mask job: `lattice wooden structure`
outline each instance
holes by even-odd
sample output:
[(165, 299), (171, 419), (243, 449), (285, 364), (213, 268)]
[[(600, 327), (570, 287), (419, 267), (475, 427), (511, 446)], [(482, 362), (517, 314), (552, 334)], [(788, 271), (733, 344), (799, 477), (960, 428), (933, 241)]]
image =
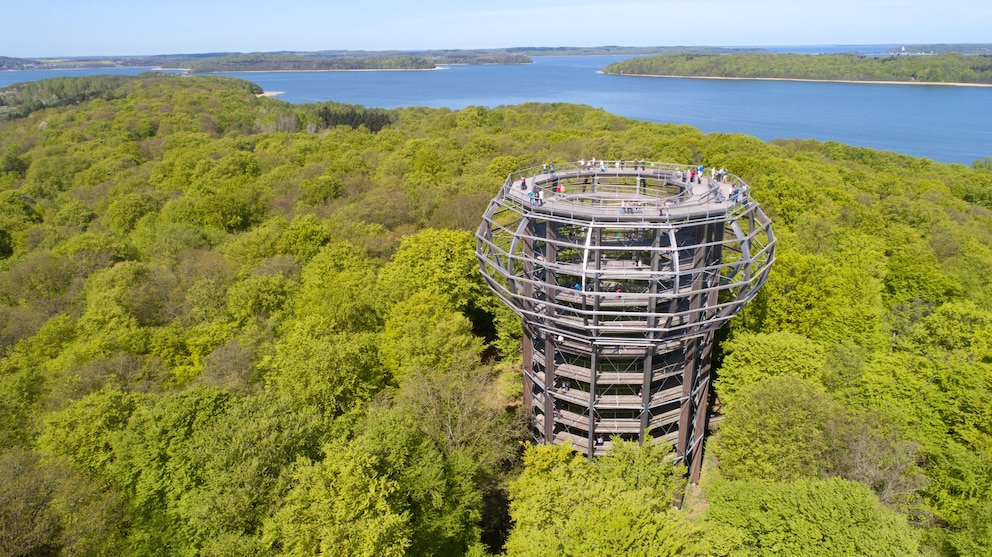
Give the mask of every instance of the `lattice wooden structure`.
[(536, 442), (561, 443), (569, 440), (575, 449), (590, 456), (606, 453), (614, 436), (629, 440), (673, 443), (677, 458), (689, 467), (691, 481), (698, 481), (703, 436), (707, 426), (713, 333), (750, 301), (765, 280), (774, 258), (775, 239), (767, 217), (749, 195), (749, 186), (735, 176), (708, 171), (691, 180), (693, 167), (660, 163), (607, 161), (579, 162), (512, 172), (486, 212), (477, 234), (477, 253), (483, 275), (496, 294), (524, 319), (523, 365), (524, 395)]

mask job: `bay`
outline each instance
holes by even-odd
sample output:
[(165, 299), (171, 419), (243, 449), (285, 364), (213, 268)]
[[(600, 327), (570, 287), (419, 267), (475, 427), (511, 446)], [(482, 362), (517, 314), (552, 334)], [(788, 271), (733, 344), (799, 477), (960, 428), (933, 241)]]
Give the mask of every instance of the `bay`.
[[(242, 72), (221, 74), (251, 80), (270, 92), (283, 92), (277, 98), (293, 103), (333, 101), (385, 108), (412, 106), (459, 109), (469, 106), (493, 107), (529, 102), (560, 102), (590, 105), (618, 115), (641, 120), (687, 124), (706, 132), (744, 133), (765, 140), (795, 138), (837, 142), (967, 165), (992, 154), (992, 88), (962, 86), (669, 78), (604, 75), (597, 70), (626, 56), (560, 56), (534, 58), (533, 65), (453, 66), (424, 71), (277, 72)], [(9, 84), (7, 74), (21, 74), (16, 81), (33, 72), (0, 72), (0, 87)], [(69, 75), (67, 70), (59, 70), (56, 75)]]

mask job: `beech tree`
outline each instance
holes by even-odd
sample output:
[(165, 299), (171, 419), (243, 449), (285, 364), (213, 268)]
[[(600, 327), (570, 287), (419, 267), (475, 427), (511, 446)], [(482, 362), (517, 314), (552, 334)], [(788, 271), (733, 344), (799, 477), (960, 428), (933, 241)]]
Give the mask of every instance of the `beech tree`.
[(380, 287), (390, 302), (397, 302), (419, 292), (445, 297), (454, 309), (464, 312), (483, 298), (484, 288), (474, 251), (474, 240), (468, 232), (463, 231), (426, 229), (418, 233), (405, 237), (389, 264), (384, 266), (379, 277)]
[(461, 314), (451, 309), (446, 299), (430, 293), (420, 292), (394, 305), (388, 314), (381, 337), (380, 348), (383, 363), (399, 383), (418, 373), (448, 373), (460, 367), (472, 368), (478, 365), (483, 343), (480, 339), (472, 334), (470, 321)]
[(787, 480), (818, 476), (823, 455), (830, 450), (827, 432), (830, 421), (838, 417), (842, 407), (821, 389), (790, 375), (784, 375), (753, 384), (742, 391), (727, 405), (725, 420), (721, 423), (717, 437), (711, 442), (714, 453), (720, 460), (720, 469), (729, 479)]
[(714, 385), (721, 398), (728, 402), (734, 399), (738, 392), (744, 388), (767, 378), (785, 375), (790, 375), (816, 383), (826, 362), (824, 350), (821, 344), (794, 333), (784, 331), (773, 333), (739, 333), (721, 346), (725, 356)]
[(479, 495), (470, 482), (474, 469), (471, 462), (456, 455), (447, 458), (408, 418), (386, 411), (372, 417), (354, 442), (328, 444), (322, 462), (300, 461), (293, 479), (293, 487), (282, 506), (266, 524), (263, 538), (268, 545), (290, 555), (310, 555), (317, 553), (336, 555), (412, 555), (463, 554), (478, 545)]
[(120, 495), (116, 491), (103, 489), (98, 482), (78, 473), (62, 459), (44, 460), (37, 454), (22, 448), (13, 448), (0, 452), (0, 474), (4, 479), (0, 484), (0, 553), (11, 556), (53, 554), (72, 555), (116, 554), (123, 551), (122, 539), (124, 508)]
[(708, 508), (705, 513), (705, 537), (701, 547), (704, 554), (718, 556), (757, 555), (859, 556), (905, 556), (918, 555), (918, 537), (903, 517), (881, 505), (866, 486), (840, 479), (803, 479), (788, 483), (772, 483), (737, 481), (718, 481), (707, 489)]
[[(618, 442), (621, 452), (595, 464), (572, 450), (570, 445), (529, 447), (525, 453), (523, 474), (510, 485), (510, 512), (515, 524), (506, 543), (507, 556), (567, 555), (634, 555), (657, 556), (694, 554), (697, 532), (678, 511), (671, 509), (671, 490), (657, 487), (673, 483), (668, 477), (675, 471), (670, 462), (663, 457), (659, 460), (651, 448), (628, 446)], [(633, 483), (627, 472), (640, 467), (635, 463), (644, 457), (655, 462), (641, 478), (644, 484)]]

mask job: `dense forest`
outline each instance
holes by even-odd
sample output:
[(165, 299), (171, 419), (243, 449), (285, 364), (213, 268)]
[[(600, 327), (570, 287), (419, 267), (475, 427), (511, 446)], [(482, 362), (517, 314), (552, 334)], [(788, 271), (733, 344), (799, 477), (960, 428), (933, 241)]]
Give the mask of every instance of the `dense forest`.
[(625, 60), (611, 64), (602, 71), (613, 74), (705, 77), (761, 78), (825, 80), (992, 84), (992, 56), (970, 56), (950, 53), (920, 56), (896, 56), (870, 57), (853, 54), (821, 54), (817, 55), (745, 53), (741, 54), (670, 54)]
[(135, 56), (85, 57), (26, 59), (0, 57), (0, 70), (15, 70), (124, 67), (186, 69), (198, 72), (374, 70), (393, 69), (431, 69), (443, 64), (524, 64), (532, 62), (528, 56), (505, 49), (479, 49), (473, 50), (375, 51), (346, 51), (247, 53), (215, 53)]
[(267, 71), (313, 71), (375, 69), (435, 69), (435, 63), (423, 57), (413, 56), (391, 56), (356, 58), (328, 58), (302, 55), (280, 54), (239, 54), (190, 60), (182, 63), (185, 68), (197, 72)]
[[(0, 124), (0, 555), (6, 555), (701, 555), (889, 555), (984, 556), (992, 553), (992, 208), (992, 171), (813, 140), (760, 141), (743, 135), (704, 134), (689, 126), (632, 121), (584, 106), (533, 104), (498, 108), (374, 110), (331, 103), (296, 105), (256, 95), (250, 83), (223, 78), (147, 75), (99, 84), (50, 87), (93, 92), (62, 106), (36, 106)], [(520, 322), (487, 292), (478, 273), (473, 234), (486, 205), (513, 169), (595, 156), (723, 166), (752, 184), (752, 194), (772, 217), (779, 240), (776, 265), (758, 297), (720, 334), (716, 388), (723, 413), (708, 441), (702, 482), (689, 486), (667, 450), (617, 443), (608, 456), (590, 462), (565, 447), (530, 447), (519, 406)]]

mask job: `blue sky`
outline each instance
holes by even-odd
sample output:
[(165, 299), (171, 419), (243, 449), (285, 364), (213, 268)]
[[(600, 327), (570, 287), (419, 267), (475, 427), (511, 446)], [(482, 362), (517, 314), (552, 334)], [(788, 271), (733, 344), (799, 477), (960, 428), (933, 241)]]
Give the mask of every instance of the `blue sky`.
[(581, 0), (423, 0), (419, 2), (406, 0), (267, 0), (170, 0), (51, 0), (44, 2), (10, 1), (0, 9), (3, 19), (0, 36), (0, 56), (37, 57), (279, 51), (496, 48), (518, 46), (669, 46), (684, 45), (737, 46), (965, 43), (992, 42), (992, 3), (987, 0), (620, 0), (613, 2)]

